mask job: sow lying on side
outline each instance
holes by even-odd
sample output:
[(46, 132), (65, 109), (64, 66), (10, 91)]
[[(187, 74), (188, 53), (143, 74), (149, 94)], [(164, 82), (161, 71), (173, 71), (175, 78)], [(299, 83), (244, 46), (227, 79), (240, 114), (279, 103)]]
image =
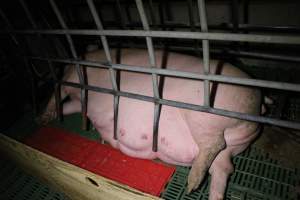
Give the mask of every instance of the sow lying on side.
[[(252, 140), (256, 137), (260, 126), (256, 123), (200, 112), (176, 108), (163, 105), (159, 125), (158, 152), (152, 152), (152, 136), (154, 108), (153, 103), (120, 97), (118, 124), (118, 140), (113, 140), (113, 95), (88, 91), (88, 110), (87, 114), (96, 129), (100, 132), (103, 139), (126, 154), (134, 157), (151, 159), (158, 158), (168, 163), (186, 166), (192, 166), (188, 179), (188, 192), (197, 188), (208, 170), (212, 177), (210, 188), (210, 199), (223, 199), (228, 177), (233, 170), (231, 157), (245, 150)], [(259, 90), (253, 88), (228, 84), (214, 83), (211, 87), (211, 99), (214, 107), (227, 110), (258, 115), (261, 111), (261, 94)], [(203, 81), (166, 77), (163, 90), (163, 98), (172, 100), (201, 105), (203, 104)], [(121, 75), (120, 90), (149, 96), (153, 96), (152, 79), (151, 74), (145, 74), (122, 71)], [(167, 67), (169, 69), (198, 73), (203, 73), (202, 59), (191, 56), (174, 53), (169, 53)], [(149, 66), (147, 51), (134, 49), (122, 49), (121, 64), (141, 66)], [(65, 115), (81, 111), (80, 89), (63, 86), (61, 92), (63, 97), (69, 96), (71, 100), (64, 105), (63, 111)], [(108, 69), (87, 68), (88, 84), (108, 88), (112, 88)], [(211, 61), (211, 73), (237, 77), (249, 77), (243, 72), (230, 64), (218, 65), (218, 61)], [(52, 97), (45, 112), (40, 118), (44, 123), (56, 117), (54, 96)], [(79, 82), (74, 66), (68, 66), (63, 80), (73, 82)], [(86, 54), (85, 59), (95, 61), (105, 61), (104, 52), (98, 50)], [(156, 51), (154, 55), (159, 66), (162, 60), (162, 51)], [(116, 51), (112, 50), (112, 57), (115, 58)]]

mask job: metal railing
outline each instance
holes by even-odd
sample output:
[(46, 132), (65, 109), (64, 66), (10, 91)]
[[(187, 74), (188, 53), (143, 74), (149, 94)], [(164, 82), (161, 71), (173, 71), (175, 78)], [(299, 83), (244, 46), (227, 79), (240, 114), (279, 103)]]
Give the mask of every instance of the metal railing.
[[(279, 82), (217, 75), (209, 73), (209, 40), (234, 41), (244, 42), (265, 43), (285, 44), (300, 45), (300, 36), (294, 36), (265, 35), (253, 34), (223, 33), (212, 33), (208, 32), (204, 0), (198, 0), (198, 8), (200, 15), (201, 32), (165, 31), (155, 31), (151, 30), (146, 16), (142, 0), (135, 1), (140, 18), (143, 26), (143, 30), (104, 30), (96, 9), (93, 0), (87, 0), (87, 4), (92, 14), (97, 30), (74, 30), (68, 28), (54, 0), (49, 0), (53, 10), (62, 28), (54, 30), (38, 30), (31, 14), (24, 1), (20, 0), (34, 29), (26, 30), (14, 30), (5, 15), (1, 10), (0, 14), (5, 19), (7, 26), (7, 30), (1, 30), (0, 34), (10, 34), (12, 39), (16, 40), (18, 34), (30, 34), (65, 35), (71, 51), (73, 59), (66, 59), (34, 57), (26, 55), (29, 59), (47, 61), (52, 69), (52, 63), (55, 62), (74, 64), (79, 78), (79, 83), (72, 83), (58, 80), (53, 73), (53, 79), (57, 82), (56, 97), (56, 101), (60, 103), (60, 99), (58, 86), (65, 85), (76, 87), (81, 89), (81, 99), (83, 123), (83, 128), (86, 128), (87, 110), (87, 90), (111, 94), (114, 96), (114, 139), (117, 139), (117, 132), (119, 97), (126, 97), (154, 103), (153, 146), (153, 151), (157, 151), (157, 144), (159, 121), (161, 106), (165, 105), (215, 114), (239, 119), (265, 123), (289, 128), (300, 129), (300, 123), (289, 121), (247, 114), (214, 108), (209, 105), (209, 85), (211, 81), (241, 85), (261, 87), (300, 92), (300, 84), (295, 84), (283, 82)], [(167, 69), (157, 68), (155, 59), (152, 38), (182, 38), (187, 39), (202, 40), (202, 44), (204, 69), (204, 74), (199, 74)], [(106, 36), (131, 37), (144, 37), (146, 41), (149, 57), (150, 68), (146, 68), (138, 66), (132, 66), (121, 64), (113, 64)], [(198, 105), (163, 99), (158, 89), (164, 76), (169, 76), (199, 80), (204, 81), (204, 105)], [(116, 79), (116, 72), (120, 70), (152, 74), (153, 97), (121, 91)], [(100, 37), (104, 50), (107, 62), (95, 62), (80, 60), (77, 55), (71, 35), (91, 35)], [(86, 67), (96, 67), (109, 69), (112, 89), (110, 89), (92, 86), (87, 84), (85, 79), (84, 72)], [(60, 109), (58, 105), (56, 109)], [(195, 22), (191, 21), (192, 25)]]

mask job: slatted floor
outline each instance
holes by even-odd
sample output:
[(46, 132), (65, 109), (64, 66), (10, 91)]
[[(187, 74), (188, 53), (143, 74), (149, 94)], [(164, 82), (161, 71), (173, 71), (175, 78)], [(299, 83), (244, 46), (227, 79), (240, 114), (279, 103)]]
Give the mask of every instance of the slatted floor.
[[(281, 167), (276, 160), (271, 159), (267, 154), (257, 149), (253, 148), (234, 158), (235, 167), (235, 171), (230, 180), (226, 195), (226, 199), (264, 200), (271, 199), (293, 200), (298, 198), (295, 189), (298, 180), (299, 185), (299, 172), (295, 169), (290, 169)], [(0, 200), (29, 200), (34, 199), (57, 200), (63, 200), (67, 198), (63, 195), (49, 188), (34, 178), (26, 174), (20, 169), (6, 160), (0, 159)], [(208, 199), (208, 190), (209, 176), (204, 182), (201, 187), (190, 195), (185, 195), (186, 182), (189, 168), (183, 167), (177, 167), (177, 170), (162, 195), (163, 198), (169, 200), (173, 199), (192, 200)], [(51, 125), (58, 127), (63, 127), (73, 132), (76, 132), (83, 136), (93, 139), (99, 139), (95, 131), (82, 131), (80, 128), (80, 115), (72, 115), (65, 118), (64, 124), (54, 123)], [(24, 127), (19, 127), (18, 130), (24, 130)], [(17, 133), (16, 128), (14, 128), (13, 133)], [(16, 138), (20, 138), (20, 136), (16, 136), (10, 135)], [(27, 122), (22, 125), (28, 126)]]
[[(226, 199), (257, 200), (277, 200), (293, 200), (298, 199), (295, 186), (299, 180), (299, 171), (296, 169), (281, 168), (277, 161), (269, 158), (267, 154), (255, 148), (251, 148), (242, 154), (234, 158), (233, 161), (235, 165), (235, 172), (230, 178), (229, 184), (227, 188)], [(185, 190), (185, 186), (187, 182), (187, 176), (189, 172), (189, 168), (185, 167), (178, 167), (172, 179), (167, 186), (165, 191), (162, 196), (164, 199), (171, 200), (171, 199), (192, 200), (208, 199), (208, 192), (209, 178), (207, 178), (199, 189), (189, 195), (186, 194)]]

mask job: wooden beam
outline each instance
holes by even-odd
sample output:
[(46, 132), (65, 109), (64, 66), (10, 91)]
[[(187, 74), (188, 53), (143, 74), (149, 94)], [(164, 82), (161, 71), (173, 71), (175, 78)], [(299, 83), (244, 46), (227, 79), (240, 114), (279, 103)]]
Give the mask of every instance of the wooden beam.
[(25, 145), (2, 134), (0, 134), (0, 150), (2, 154), (15, 162), (28, 173), (39, 178), (47, 184), (66, 194), (70, 199), (77, 200), (100, 200), (104, 199), (133, 200), (149, 200), (160, 199), (158, 198), (144, 193), (130, 187), (105, 178), (78, 167), (62, 161)]

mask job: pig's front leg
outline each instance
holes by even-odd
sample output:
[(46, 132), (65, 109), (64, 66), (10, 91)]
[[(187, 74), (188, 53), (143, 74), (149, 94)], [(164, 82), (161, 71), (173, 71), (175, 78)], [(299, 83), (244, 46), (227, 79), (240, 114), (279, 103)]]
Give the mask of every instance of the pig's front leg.
[(212, 163), (215, 158), (220, 151), (225, 148), (225, 141), (223, 131), (221, 132), (207, 133), (203, 134), (199, 137), (200, 136), (194, 136), (194, 138), (198, 146), (199, 150), (199, 152), (196, 158), (194, 159), (191, 170), (188, 177), (188, 181), (187, 192), (190, 193), (190, 192), (198, 187)]

